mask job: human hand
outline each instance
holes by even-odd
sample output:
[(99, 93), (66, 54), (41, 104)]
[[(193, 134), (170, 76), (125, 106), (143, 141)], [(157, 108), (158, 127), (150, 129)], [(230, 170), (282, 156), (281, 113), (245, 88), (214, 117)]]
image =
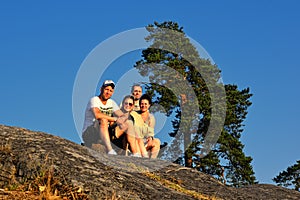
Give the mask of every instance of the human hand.
[(155, 139), (151, 136), (149, 137), (147, 137), (147, 146), (153, 146), (153, 139)]
[(119, 116), (116, 122), (119, 124), (123, 124), (127, 121), (128, 117), (128, 115), (124, 114), (120, 116)]

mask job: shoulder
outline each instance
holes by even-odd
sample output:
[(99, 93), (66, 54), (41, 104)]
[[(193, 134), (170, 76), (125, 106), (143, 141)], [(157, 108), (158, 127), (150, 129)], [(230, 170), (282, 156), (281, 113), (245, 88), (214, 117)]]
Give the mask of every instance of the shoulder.
[(99, 97), (98, 96), (94, 96), (90, 98), (90, 101), (100, 101)]
[(107, 102), (107, 104), (112, 105), (118, 104), (112, 99), (108, 99)]
[(149, 119), (151, 120), (155, 120), (155, 118), (153, 114), (149, 113)]
[(91, 98), (89, 102), (89, 103), (93, 105), (97, 104), (101, 104), (99, 103), (101, 102), (98, 96), (95, 96)]

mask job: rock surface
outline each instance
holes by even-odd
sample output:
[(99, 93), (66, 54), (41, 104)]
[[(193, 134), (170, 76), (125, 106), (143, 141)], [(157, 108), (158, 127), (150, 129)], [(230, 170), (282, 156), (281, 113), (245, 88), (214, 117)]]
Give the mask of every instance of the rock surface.
[[(296, 191), (273, 185), (262, 184), (258, 184), (240, 188), (234, 188), (224, 185), (209, 175), (165, 161), (157, 159), (152, 160), (127, 156), (109, 156), (103, 153), (84, 147), (80, 145), (56, 136), (41, 132), (32, 131), (22, 128), (0, 125), (0, 189), (0, 199), (41, 199), (41, 195), (51, 194), (53, 199), (300, 199), (300, 193)], [(12, 196), (14, 187), (21, 193), (19, 196)]]

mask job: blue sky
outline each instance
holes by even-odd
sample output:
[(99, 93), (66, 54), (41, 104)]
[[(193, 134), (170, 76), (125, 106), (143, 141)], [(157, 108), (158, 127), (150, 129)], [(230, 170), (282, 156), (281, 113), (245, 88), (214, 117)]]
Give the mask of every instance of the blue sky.
[[(248, 87), (253, 95), (251, 99), (253, 104), (249, 109), (249, 113), (245, 123), (245, 129), (242, 135), (242, 141), (245, 145), (245, 153), (253, 158), (252, 164), (258, 181), (262, 183), (274, 183), (270, 180), (280, 172), (300, 159), (298, 144), (300, 140), (299, 130), (300, 116), (299, 100), (300, 96), (299, 84), (300, 20), (300, 2), (296, 0), (278, 1), (257, 0), (251, 1), (173, 1), (169, 3), (157, 1), (146, 2), (134, 1), (130, 3), (108, 1), (104, 3), (97, 1), (65, 1), (53, 3), (53, 1), (12, 1), (1, 2), (0, 11), (0, 67), (0, 87), (1, 91), (0, 108), (0, 124), (23, 127), (33, 130), (46, 132), (80, 143), (80, 139), (74, 124), (72, 109), (72, 98), (74, 83), (79, 69), (85, 59), (96, 46), (107, 39), (123, 31), (143, 27), (156, 21), (160, 22), (172, 20), (183, 26), (186, 34), (202, 45), (222, 71), (222, 77), (225, 84), (237, 84), (240, 89)], [(120, 58), (112, 64), (130, 68), (139, 59), (137, 51)], [(122, 70), (114, 73), (106, 73), (107, 76), (121, 76)]]

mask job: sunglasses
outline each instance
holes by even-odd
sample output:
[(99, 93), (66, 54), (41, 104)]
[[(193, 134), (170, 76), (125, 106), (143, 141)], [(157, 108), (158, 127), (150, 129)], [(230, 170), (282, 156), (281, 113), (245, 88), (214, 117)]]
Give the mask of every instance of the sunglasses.
[(132, 103), (125, 102), (124, 104), (127, 105), (132, 106), (134, 104)]

